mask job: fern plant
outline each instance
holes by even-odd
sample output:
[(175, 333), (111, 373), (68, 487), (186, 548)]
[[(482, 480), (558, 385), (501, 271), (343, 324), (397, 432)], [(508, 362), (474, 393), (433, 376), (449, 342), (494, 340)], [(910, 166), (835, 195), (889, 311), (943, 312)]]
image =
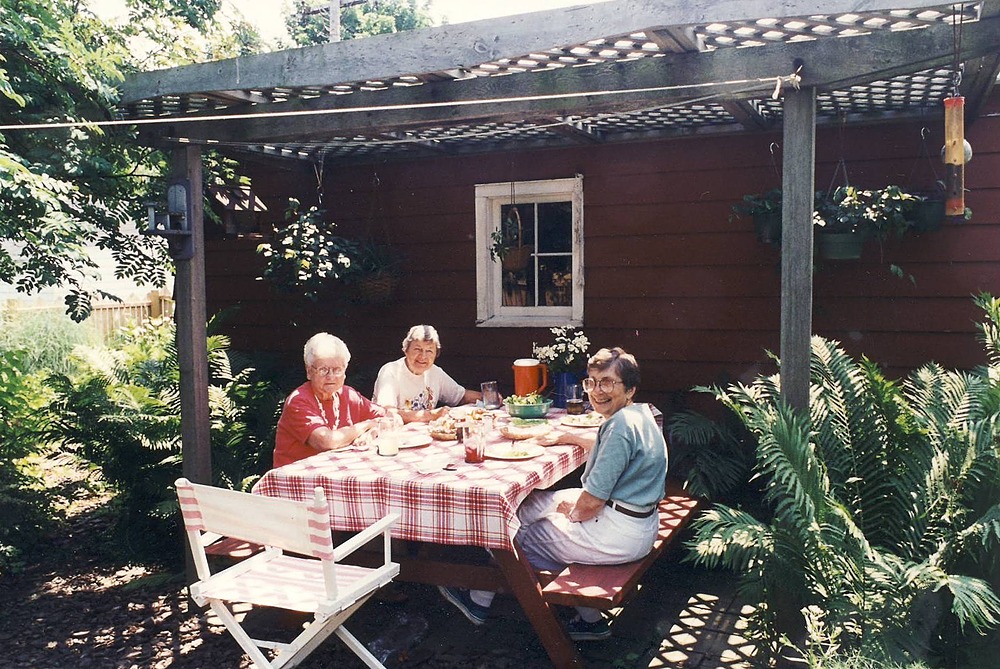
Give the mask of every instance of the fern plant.
[[(716, 392), (719, 400), (736, 414), (758, 440), (755, 474), (762, 484), (770, 516), (762, 519), (724, 506), (714, 507), (695, 522), (690, 559), (709, 567), (721, 566), (741, 573), (741, 594), (760, 605), (752, 621), (754, 635), (775, 652), (782, 641), (802, 646), (810, 610), (839, 634), (809, 641), (833, 651), (846, 650), (897, 661), (926, 656), (932, 639), (953, 620), (960, 634), (995, 629), (1000, 621), (1000, 599), (989, 583), (990, 554), (1000, 545), (1000, 391), (997, 328), (1000, 307), (994, 299), (982, 295), (976, 302), (987, 314), (982, 330), (990, 365), (971, 372), (953, 372), (929, 363), (900, 383), (887, 379), (870, 360), (853, 361), (836, 343), (815, 336), (812, 341), (810, 404), (808, 416), (787, 406), (780, 397), (780, 376), (763, 377), (748, 385), (737, 384)], [(943, 621), (932, 612), (945, 609)]]
[[(179, 520), (172, 485), (181, 472), (179, 373), (172, 321), (152, 321), (123, 329), (111, 347), (78, 350), (86, 372), (74, 377), (55, 375), (50, 382), (57, 396), (49, 436), (100, 467), (104, 477), (117, 491), (121, 515), (119, 526), (124, 543), (140, 558), (176, 557), (175, 543)], [(212, 334), (209, 338), (209, 401), (214, 485), (245, 490), (267, 469), (280, 397), (269, 381), (258, 378), (253, 367), (234, 371), (228, 353), (228, 338)]]

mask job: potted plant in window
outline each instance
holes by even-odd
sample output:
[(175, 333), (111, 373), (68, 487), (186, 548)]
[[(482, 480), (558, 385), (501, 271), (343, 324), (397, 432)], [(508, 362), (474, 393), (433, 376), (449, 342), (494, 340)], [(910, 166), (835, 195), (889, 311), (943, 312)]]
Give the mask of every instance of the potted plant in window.
[(753, 221), (758, 240), (764, 243), (773, 244), (779, 244), (781, 237), (782, 215), (782, 192), (780, 188), (775, 188), (764, 193), (745, 195), (741, 201), (733, 206), (730, 218), (730, 222), (745, 216), (750, 216)]
[(491, 233), (489, 250), (492, 259), (501, 263), (502, 269), (506, 272), (520, 272), (526, 269), (533, 250), (531, 246), (524, 244), (524, 236), (522, 222), (516, 206), (511, 206), (506, 216), (496, 230)]

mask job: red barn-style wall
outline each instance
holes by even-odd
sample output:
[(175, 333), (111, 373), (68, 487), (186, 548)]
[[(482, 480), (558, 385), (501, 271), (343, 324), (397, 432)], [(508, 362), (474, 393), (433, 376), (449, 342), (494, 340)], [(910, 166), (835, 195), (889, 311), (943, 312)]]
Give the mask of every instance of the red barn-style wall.
[[(584, 176), (585, 282), (584, 329), (595, 347), (618, 344), (635, 353), (643, 369), (641, 397), (669, 411), (678, 407), (692, 385), (751, 379), (776, 369), (767, 352), (778, 353), (780, 320), (779, 249), (757, 241), (750, 219), (730, 221), (731, 206), (745, 195), (780, 186), (781, 133), (760, 133), (480, 155), (431, 157), (426, 160), (324, 169), (323, 206), (345, 237), (369, 237), (388, 242), (403, 258), (405, 277), (394, 302), (380, 306), (352, 304), (336, 294), (314, 303), (280, 294), (257, 278), (264, 265), (254, 248), (264, 240), (254, 236), (213, 238), (206, 245), (209, 314), (236, 307), (222, 324), (235, 349), (273, 351), (299, 366), (303, 342), (322, 329), (343, 336), (353, 354), (348, 382), (368, 394), (375, 369), (400, 354), (400, 342), (410, 324), (431, 323), (441, 332), (443, 347), (440, 364), (466, 386), (498, 378), (503, 392), (511, 392), (511, 360), (530, 355), (533, 341), (550, 341), (546, 328), (476, 328), (474, 184)], [(814, 280), (814, 333), (841, 341), (850, 353), (867, 355), (896, 377), (931, 359), (958, 369), (985, 363), (974, 325), (981, 318), (970, 297), (982, 291), (1000, 294), (1000, 96), (994, 95), (988, 110), (965, 130), (976, 154), (966, 169), (967, 205), (974, 211), (971, 222), (947, 222), (940, 230), (889, 240), (882, 248), (870, 240), (860, 261), (817, 262)], [(827, 189), (841, 159), (852, 185), (926, 187), (945, 173), (936, 157), (943, 142), (943, 122), (936, 118), (924, 124), (890, 124), (828, 128), (818, 130), (816, 185)], [(269, 206), (269, 220), (280, 226), (288, 196), (315, 205), (317, 178), (312, 165), (272, 163), (246, 164), (256, 194)], [(898, 265), (908, 277), (893, 276), (889, 264)]]

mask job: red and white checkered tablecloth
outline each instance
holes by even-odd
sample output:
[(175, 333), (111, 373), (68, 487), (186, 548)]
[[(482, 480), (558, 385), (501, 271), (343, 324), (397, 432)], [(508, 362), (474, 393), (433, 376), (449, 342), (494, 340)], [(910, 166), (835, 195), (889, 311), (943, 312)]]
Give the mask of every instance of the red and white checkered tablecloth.
[[(512, 549), (512, 539), (519, 527), (516, 510), (525, 497), (535, 488), (547, 488), (586, 462), (587, 452), (579, 446), (563, 445), (546, 447), (541, 455), (527, 460), (506, 460), (488, 459), (479, 465), (464, 462), (464, 445), (453, 441), (434, 441), (426, 447), (401, 449), (396, 457), (380, 457), (374, 449), (325, 452), (268, 472), (253, 488), (254, 493), (299, 500), (310, 499), (316, 485), (323, 488), (330, 503), (330, 519), (333, 530), (359, 531), (389, 513), (398, 512), (401, 518), (391, 531), (394, 537), (415, 541)], [(511, 444), (494, 431), (488, 444)], [(565, 413), (552, 411), (549, 418), (555, 424)], [(411, 425), (406, 430), (426, 432), (426, 425)], [(443, 464), (454, 464), (455, 471), (443, 470)]]

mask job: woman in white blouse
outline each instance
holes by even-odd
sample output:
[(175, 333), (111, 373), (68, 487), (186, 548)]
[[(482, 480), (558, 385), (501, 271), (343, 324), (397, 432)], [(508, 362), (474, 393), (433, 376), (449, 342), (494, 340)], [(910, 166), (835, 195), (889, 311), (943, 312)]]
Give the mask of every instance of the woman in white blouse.
[(429, 325), (416, 325), (410, 328), (402, 343), (403, 357), (384, 365), (380, 370), (374, 386), (373, 402), (386, 408), (395, 408), (405, 422), (428, 422), (441, 416), (450, 407), (478, 401), (482, 397), (479, 391), (466, 389), (435, 364), (441, 348), (439, 335), (434, 327)]

